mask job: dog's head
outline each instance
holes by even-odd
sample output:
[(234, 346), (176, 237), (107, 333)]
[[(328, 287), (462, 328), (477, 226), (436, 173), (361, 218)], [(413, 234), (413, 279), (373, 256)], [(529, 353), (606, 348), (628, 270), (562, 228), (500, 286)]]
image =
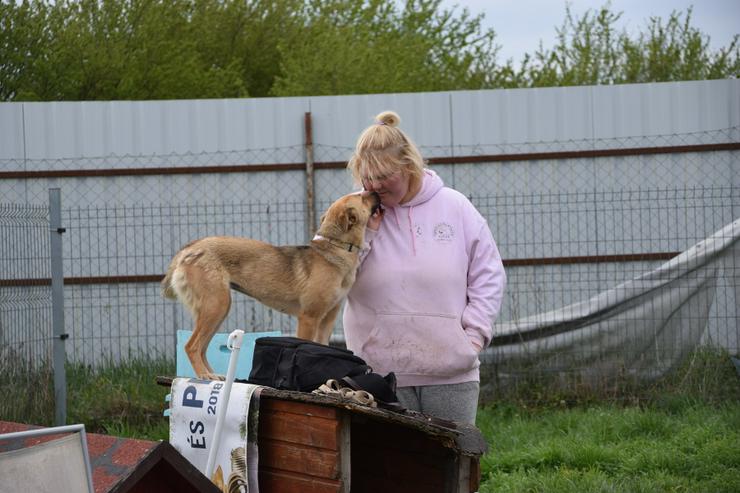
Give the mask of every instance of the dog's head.
[(369, 219), (377, 210), (380, 206), (380, 196), (375, 192), (364, 191), (359, 193), (348, 194), (336, 200), (321, 218), (319, 233), (349, 241), (358, 241), (363, 238), (365, 227)]

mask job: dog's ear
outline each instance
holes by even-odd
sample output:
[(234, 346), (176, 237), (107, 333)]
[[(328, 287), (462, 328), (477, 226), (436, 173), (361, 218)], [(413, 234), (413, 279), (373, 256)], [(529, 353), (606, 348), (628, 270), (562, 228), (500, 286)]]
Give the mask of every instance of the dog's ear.
[(349, 208), (344, 211), (341, 217), (341, 222), (343, 230), (347, 231), (359, 221), (359, 216), (355, 208)]
[(326, 213), (322, 214), (319, 220), (319, 225), (320, 227), (323, 223), (326, 217)]
[(356, 209), (355, 208), (351, 208), (347, 211), (350, 227), (358, 223), (359, 221), (359, 215)]

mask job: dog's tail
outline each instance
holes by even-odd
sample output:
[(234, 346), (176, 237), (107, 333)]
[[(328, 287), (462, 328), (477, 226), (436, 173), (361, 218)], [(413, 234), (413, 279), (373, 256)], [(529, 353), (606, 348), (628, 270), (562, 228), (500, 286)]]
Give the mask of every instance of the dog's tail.
[(175, 260), (169, 266), (166, 274), (161, 282), (161, 292), (163, 297), (171, 299), (176, 299), (177, 295), (172, 285), (172, 277), (174, 270)]

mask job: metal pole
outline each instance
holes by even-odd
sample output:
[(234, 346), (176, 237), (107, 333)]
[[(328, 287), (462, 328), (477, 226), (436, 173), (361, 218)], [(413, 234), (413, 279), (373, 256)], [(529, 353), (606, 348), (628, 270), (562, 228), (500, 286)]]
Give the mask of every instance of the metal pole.
[(64, 289), (62, 235), (65, 231), (61, 224), (61, 193), (59, 188), (51, 188), (49, 192), (50, 238), (52, 313), (54, 386), (55, 402), (55, 421), (58, 426), (66, 425), (66, 401), (67, 397), (65, 368), (66, 356), (65, 341), (69, 335), (65, 332), (64, 311)]
[(307, 225), (306, 230), (307, 238), (307, 242), (313, 238), (316, 229), (315, 214), (314, 187), (314, 158), (312, 136), (312, 121), (310, 112), (306, 112), (304, 116), (305, 140), (306, 162), (306, 193), (307, 215)]
[(234, 381), (238, 358), (244, 335), (244, 331), (237, 329), (230, 333), (228, 339), (227, 346), (231, 353), (223, 392), (217, 412), (215, 429), (205, 471), (205, 476), (210, 479), (212, 478), (216, 455), (219, 447), (226, 413), (229, 402), (232, 385)]

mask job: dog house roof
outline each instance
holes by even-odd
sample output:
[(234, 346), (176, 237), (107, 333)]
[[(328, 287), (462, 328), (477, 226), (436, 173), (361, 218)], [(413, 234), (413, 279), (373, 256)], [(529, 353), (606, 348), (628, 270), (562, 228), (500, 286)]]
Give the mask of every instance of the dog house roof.
[[(143, 485), (157, 485), (158, 491), (207, 492), (219, 491), (216, 487), (167, 442), (123, 438), (86, 432), (88, 450), (92, 471), (93, 486), (96, 493), (138, 491)], [(0, 452), (20, 449), (60, 438), (65, 434), (56, 434), (44, 436), (16, 438), (9, 440), (0, 440)], [(0, 421), (0, 434), (10, 433), (41, 428), (37, 426), (4, 421)], [(171, 488), (160, 489), (160, 485), (167, 485)]]

